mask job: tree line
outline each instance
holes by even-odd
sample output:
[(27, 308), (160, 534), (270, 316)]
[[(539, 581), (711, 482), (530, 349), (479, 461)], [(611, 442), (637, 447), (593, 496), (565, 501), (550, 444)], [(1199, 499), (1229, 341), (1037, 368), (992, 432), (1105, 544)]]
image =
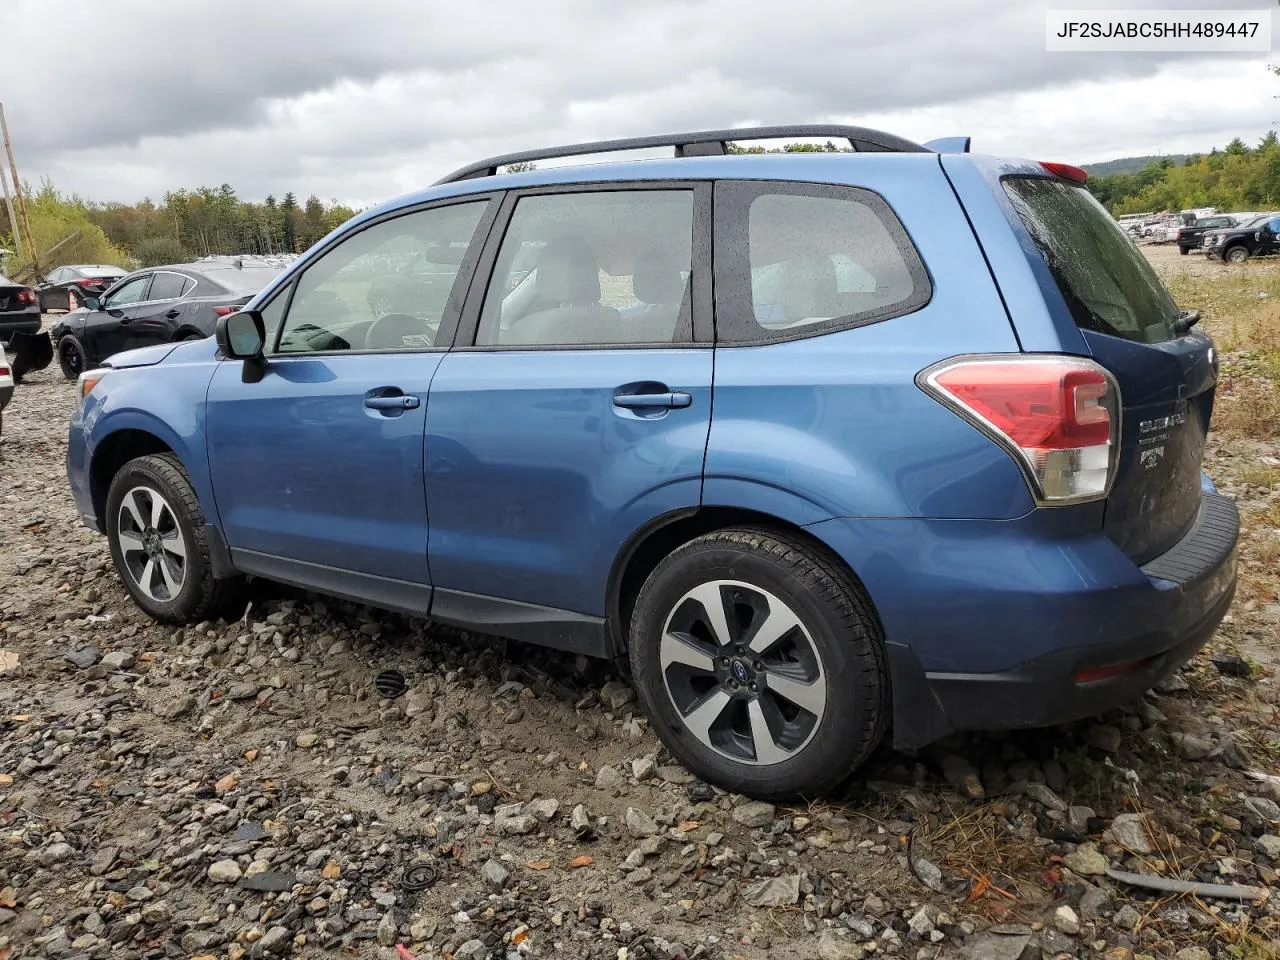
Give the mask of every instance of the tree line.
[[(84, 262), (113, 264), (130, 268), (191, 261), (209, 255), (300, 253), (358, 212), (333, 200), (327, 203), (312, 195), (300, 204), (294, 192), (256, 202), (241, 199), (229, 184), (166, 192), (159, 204), (148, 198), (133, 204), (92, 202), (59, 191), (47, 180), (37, 188), (23, 187), (31, 230), (42, 273), (60, 264)], [(0, 246), (7, 250), (2, 272), (20, 276), (29, 266), (25, 240), (20, 249), (7, 230), (0, 230)]]
[(1214, 207), (1223, 211), (1280, 209), (1280, 140), (1274, 131), (1267, 133), (1253, 148), (1237, 137), (1220, 150), (1216, 148), (1205, 154), (1191, 154), (1181, 166), (1166, 158), (1157, 159), (1138, 172), (1088, 178), (1088, 189), (1114, 214), (1172, 211), (1203, 207)]

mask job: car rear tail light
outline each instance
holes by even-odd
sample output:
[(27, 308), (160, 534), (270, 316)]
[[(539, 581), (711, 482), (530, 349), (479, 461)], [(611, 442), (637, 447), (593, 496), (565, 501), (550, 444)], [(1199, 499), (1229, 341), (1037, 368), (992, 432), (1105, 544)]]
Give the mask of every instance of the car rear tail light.
[(31, 305), (36, 303), (36, 296), (33, 290), (24, 288), (18, 291), (16, 298), (19, 303)]
[(1000, 443), (1023, 469), (1037, 501), (1045, 505), (1061, 505), (1106, 497), (1114, 476), (1119, 442), (1120, 389), (1106, 370), (1090, 359), (1056, 356), (1012, 355), (956, 358), (922, 371), (918, 379), (922, 388)]
[(80, 286), (93, 287), (102, 286), (105, 281), (100, 278), (85, 278), (78, 281)]
[(242, 308), (238, 306), (224, 306), (220, 305), (214, 307), (214, 312), (217, 317), (222, 317), (239, 311)]
[(1145, 658), (1143, 659), (1096, 667), (1080, 668), (1075, 673), (1073, 679), (1076, 684), (1092, 683), (1115, 678), (1142, 669), (1151, 663), (1153, 658)]
[(0, 365), (0, 377), (8, 377), (11, 373), (10, 368), (6, 366)]
[(1078, 184), (1086, 184), (1088, 177), (1087, 172), (1081, 168), (1073, 165), (1057, 162), (1041, 162), (1041, 167), (1056, 176)]

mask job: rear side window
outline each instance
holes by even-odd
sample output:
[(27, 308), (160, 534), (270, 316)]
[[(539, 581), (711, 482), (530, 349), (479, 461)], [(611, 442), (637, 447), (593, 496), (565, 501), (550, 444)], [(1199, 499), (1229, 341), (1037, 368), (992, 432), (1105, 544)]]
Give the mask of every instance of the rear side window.
[(188, 278), (178, 274), (166, 272), (157, 272), (154, 277), (148, 298), (154, 301), (176, 299), (182, 296), (185, 289), (191, 282)]
[(814, 184), (722, 181), (716, 185), (717, 339), (721, 342), (754, 342), (801, 337), (885, 319), (913, 311), (928, 302), (931, 292), (927, 273), (898, 219), (880, 196), (864, 189)]
[(1003, 180), (1005, 190), (1053, 276), (1078, 327), (1142, 343), (1155, 343), (1174, 339), (1173, 323), (1180, 311), (1140, 250), (1085, 188), (1046, 178), (1016, 177)]

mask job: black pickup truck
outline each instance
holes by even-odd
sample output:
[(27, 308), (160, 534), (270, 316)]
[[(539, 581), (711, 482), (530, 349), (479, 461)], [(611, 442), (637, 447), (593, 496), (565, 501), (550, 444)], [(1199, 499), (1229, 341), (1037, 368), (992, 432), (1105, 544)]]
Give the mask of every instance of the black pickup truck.
[(1243, 222), (1233, 227), (1212, 231), (1204, 238), (1204, 251), (1208, 256), (1232, 263), (1240, 263), (1252, 257), (1274, 255), (1280, 252), (1280, 214), (1270, 213)]
[(1176, 240), (1181, 255), (1187, 255), (1190, 250), (1200, 248), (1206, 231), (1216, 229), (1225, 229), (1237, 226), (1239, 222), (1237, 218), (1227, 215), (1216, 215), (1196, 220), (1194, 224), (1179, 228), (1176, 235)]

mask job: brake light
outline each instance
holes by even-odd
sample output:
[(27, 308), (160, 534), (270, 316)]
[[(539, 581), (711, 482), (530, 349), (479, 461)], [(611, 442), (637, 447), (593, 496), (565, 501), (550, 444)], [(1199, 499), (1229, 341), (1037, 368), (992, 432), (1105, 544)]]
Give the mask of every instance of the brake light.
[(10, 376), (11, 372), (9, 367), (5, 366), (0, 366), (0, 377), (6, 377)]
[(23, 288), (18, 291), (16, 298), (19, 303), (31, 305), (36, 303), (36, 295), (31, 289)]
[(89, 287), (93, 287), (102, 286), (105, 281), (101, 278), (84, 278), (78, 281), (80, 286)]
[(1041, 162), (1041, 167), (1058, 177), (1080, 184), (1086, 183), (1088, 176), (1087, 172), (1081, 168), (1073, 165), (1057, 162)]
[(1006, 357), (972, 357), (949, 360), (923, 371), (918, 380), (922, 388), (1000, 443), (1019, 462), (1039, 503), (1047, 505), (1073, 503), (1105, 497), (1113, 479), (1118, 452), (1120, 396), (1117, 385), (1104, 369), (1092, 360), (1058, 356), (1013, 355)]
[(241, 308), (237, 306), (215, 306), (214, 309), (215, 316), (220, 318), (239, 311)]

